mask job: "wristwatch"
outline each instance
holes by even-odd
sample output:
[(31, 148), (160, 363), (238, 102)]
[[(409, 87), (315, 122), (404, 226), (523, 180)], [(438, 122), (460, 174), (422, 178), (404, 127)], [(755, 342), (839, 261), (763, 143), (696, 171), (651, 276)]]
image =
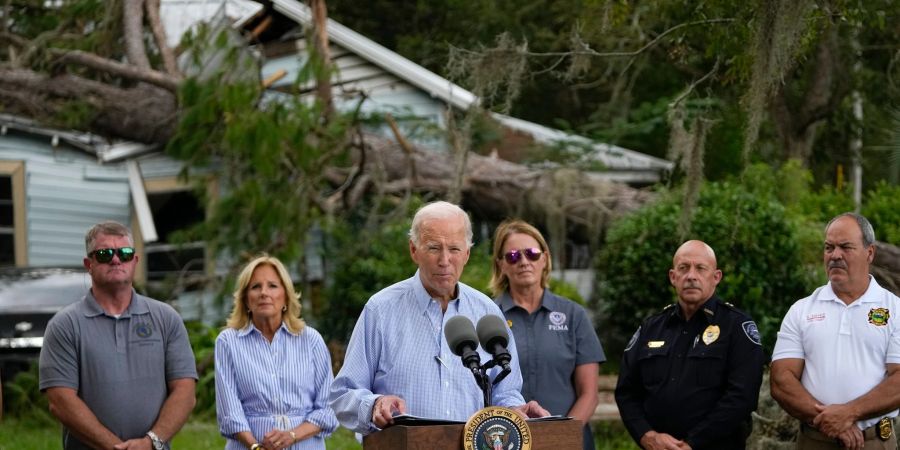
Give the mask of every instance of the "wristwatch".
[(145, 433), (150, 439), (154, 450), (165, 450), (165, 444), (152, 430)]

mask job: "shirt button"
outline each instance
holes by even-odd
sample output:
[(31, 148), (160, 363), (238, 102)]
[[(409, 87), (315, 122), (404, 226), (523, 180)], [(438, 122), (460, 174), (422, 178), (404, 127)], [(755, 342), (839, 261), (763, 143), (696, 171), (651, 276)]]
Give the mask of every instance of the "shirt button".
[(447, 381), (444, 382), (445, 387), (449, 387), (449, 382)]

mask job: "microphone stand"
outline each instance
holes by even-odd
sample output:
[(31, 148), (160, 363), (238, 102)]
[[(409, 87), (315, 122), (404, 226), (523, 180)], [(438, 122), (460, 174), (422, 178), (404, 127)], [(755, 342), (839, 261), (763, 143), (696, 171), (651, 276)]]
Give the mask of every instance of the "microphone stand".
[(493, 359), (482, 365), (480, 369), (480, 376), (475, 374), (479, 387), (482, 389), (484, 397), (484, 407), (492, 406), (491, 400), (492, 398), (492, 386), (498, 384), (512, 371), (508, 368), (503, 369), (494, 379), (492, 383), (488, 374), (488, 370), (498, 365)]

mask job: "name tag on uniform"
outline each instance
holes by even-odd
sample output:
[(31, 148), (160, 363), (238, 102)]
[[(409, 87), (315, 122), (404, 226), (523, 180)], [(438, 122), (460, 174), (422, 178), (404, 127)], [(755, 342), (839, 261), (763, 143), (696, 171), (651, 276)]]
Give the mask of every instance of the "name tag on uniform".
[(648, 348), (659, 348), (665, 345), (665, 341), (648, 341), (648, 345), (647, 343)]

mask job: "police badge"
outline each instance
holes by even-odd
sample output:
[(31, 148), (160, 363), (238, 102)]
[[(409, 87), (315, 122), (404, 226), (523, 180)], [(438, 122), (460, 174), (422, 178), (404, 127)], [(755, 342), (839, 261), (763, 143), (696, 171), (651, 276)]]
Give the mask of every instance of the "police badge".
[(702, 335), (702, 340), (707, 346), (711, 344), (717, 340), (720, 333), (720, 329), (718, 325), (709, 325), (704, 331)]

